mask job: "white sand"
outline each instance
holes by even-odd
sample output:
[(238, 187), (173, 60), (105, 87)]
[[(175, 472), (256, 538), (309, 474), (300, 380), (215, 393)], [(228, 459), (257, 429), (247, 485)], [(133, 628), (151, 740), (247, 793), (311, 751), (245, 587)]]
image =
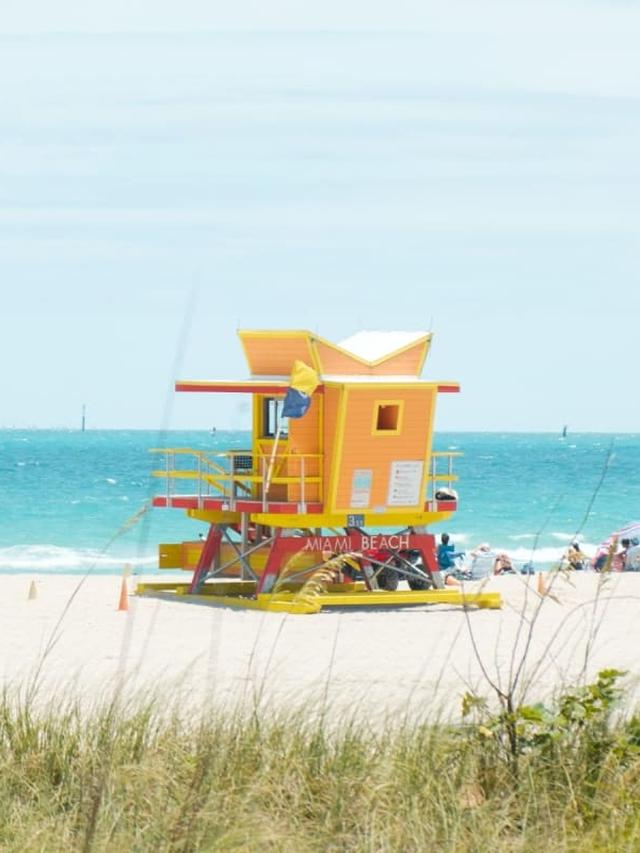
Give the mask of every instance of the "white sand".
[[(512, 661), (519, 662), (531, 619), (539, 604), (535, 578), (511, 577), (491, 578), (487, 588), (502, 591), (505, 601), (503, 611), (481, 610), (467, 612), (444, 605), (401, 610), (323, 612), (317, 615), (284, 615), (130, 596), (128, 612), (117, 612), (120, 577), (87, 577), (55, 629), (80, 579), (77, 575), (37, 577), (37, 599), (27, 600), (31, 577), (23, 574), (0, 576), (0, 671), (4, 684), (27, 685), (41, 662), (41, 696), (55, 690), (91, 699), (103, 696), (120, 683), (128, 693), (150, 689), (188, 704), (214, 701), (226, 703), (242, 698), (253, 701), (257, 693), (281, 706), (326, 703), (337, 709), (358, 709), (373, 717), (388, 711), (409, 709), (412, 714), (459, 714), (460, 697), (468, 688), (490, 695), (485, 674), (507, 686)], [(614, 667), (630, 671), (627, 680), (633, 698), (640, 673), (640, 574), (602, 576), (574, 574), (570, 582), (558, 577), (554, 590), (558, 600), (545, 599), (535, 626), (525, 671), (534, 679), (527, 698), (537, 700), (560, 686), (591, 678), (601, 668)], [(54, 639), (43, 661), (43, 652)]]

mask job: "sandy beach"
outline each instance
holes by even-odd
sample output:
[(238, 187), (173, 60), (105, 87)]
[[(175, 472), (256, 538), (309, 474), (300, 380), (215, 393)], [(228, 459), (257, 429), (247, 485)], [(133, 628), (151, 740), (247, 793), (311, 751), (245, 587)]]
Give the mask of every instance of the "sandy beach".
[[(339, 711), (356, 709), (370, 717), (398, 710), (418, 716), (459, 715), (461, 695), (468, 690), (491, 696), (487, 677), (504, 688), (521, 659), (535, 617), (521, 688), (528, 688), (527, 699), (536, 700), (609, 666), (627, 670), (630, 695), (635, 697), (640, 668), (637, 650), (640, 639), (640, 577), (634, 574), (559, 576), (541, 608), (535, 578), (512, 576), (489, 579), (487, 588), (503, 593), (504, 609), (467, 611), (442, 605), (393, 611), (326, 612), (316, 615), (280, 615), (130, 595), (128, 612), (117, 611), (121, 581), (119, 577), (63, 575), (35, 578), (23, 575), (3, 575), (0, 602), (0, 666), (4, 686), (25, 687), (38, 675), (39, 695), (75, 695), (91, 701), (107, 697), (119, 686), (128, 696), (150, 692), (189, 708), (206, 702), (226, 703), (261, 698), (280, 707), (326, 704)], [(28, 600), (31, 580), (36, 584), (37, 598)], [(129, 578), (132, 593), (138, 578)]]

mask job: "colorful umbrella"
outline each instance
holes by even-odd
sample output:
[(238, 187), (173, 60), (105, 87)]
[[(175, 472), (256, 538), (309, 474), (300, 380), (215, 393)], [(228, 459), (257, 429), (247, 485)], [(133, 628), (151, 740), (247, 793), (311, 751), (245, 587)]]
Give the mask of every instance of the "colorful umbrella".
[[(620, 550), (622, 539), (628, 539), (631, 546), (636, 546), (640, 544), (640, 522), (636, 521), (627, 524), (618, 530), (611, 533), (609, 537), (601, 543), (596, 552), (595, 563), (598, 564), (598, 559), (603, 557), (608, 554), (614, 540), (617, 542), (616, 551)], [(620, 557), (614, 555), (611, 568), (615, 571), (620, 571), (623, 567), (622, 562)]]

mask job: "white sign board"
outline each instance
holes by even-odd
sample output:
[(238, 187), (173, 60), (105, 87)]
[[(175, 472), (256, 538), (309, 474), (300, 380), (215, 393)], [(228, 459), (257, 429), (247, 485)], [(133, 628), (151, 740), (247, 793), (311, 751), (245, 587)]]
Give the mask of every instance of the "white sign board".
[(387, 505), (392, 506), (417, 506), (421, 501), (420, 493), (423, 476), (424, 465), (423, 461), (393, 461), (391, 465)]
[(372, 469), (354, 469), (352, 476), (352, 480), (350, 504), (350, 508), (365, 508), (369, 507), (372, 481)]

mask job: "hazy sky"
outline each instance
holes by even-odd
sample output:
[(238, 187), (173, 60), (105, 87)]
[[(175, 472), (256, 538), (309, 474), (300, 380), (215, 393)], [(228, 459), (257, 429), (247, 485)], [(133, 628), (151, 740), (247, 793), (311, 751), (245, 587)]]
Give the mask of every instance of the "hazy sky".
[[(0, 426), (76, 426), (85, 402), (92, 427), (159, 427), (173, 378), (235, 378), (247, 375), (235, 328), (309, 328), (336, 342), (360, 329), (434, 329), (434, 343), (424, 378), (460, 380), (463, 393), (440, 398), (439, 429), (574, 430), (639, 431), (636, 373), (640, 335), (640, 5), (632, 2), (366, 2), (325, 2), (314, 12), (301, 2), (63, 2), (4, 2), (0, 19), (0, 275), (2, 283)], [(171, 428), (247, 426), (248, 401), (236, 396), (176, 395), (169, 414)]]

